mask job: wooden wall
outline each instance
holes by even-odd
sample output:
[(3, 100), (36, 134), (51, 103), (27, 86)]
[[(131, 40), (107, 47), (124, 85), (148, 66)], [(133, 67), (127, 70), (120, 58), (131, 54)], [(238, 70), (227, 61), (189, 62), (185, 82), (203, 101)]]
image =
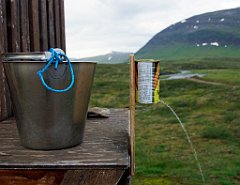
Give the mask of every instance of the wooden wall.
[[(47, 50), (52, 47), (56, 47), (61, 48), (65, 51), (66, 50), (65, 37), (65, 29), (64, 6), (64, 0), (0, 0), (0, 61), (1, 61), (1, 54), (7, 52), (18, 52), (41, 51)], [(0, 120), (3, 120), (13, 115), (11, 102), (9, 92), (7, 85), (3, 67), (1, 62), (0, 63)]]

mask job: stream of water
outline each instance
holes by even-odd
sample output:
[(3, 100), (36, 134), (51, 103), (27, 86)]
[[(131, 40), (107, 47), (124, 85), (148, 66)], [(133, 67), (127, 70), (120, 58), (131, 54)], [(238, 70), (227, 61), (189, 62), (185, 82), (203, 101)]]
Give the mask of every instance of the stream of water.
[(182, 70), (181, 72), (180, 70), (180, 73), (171, 74), (165, 75), (161, 75), (162, 77), (166, 76), (164, 77), (168, 77), (166, 78), (161, 80), (171, 80), (182, 79), (196, 77), (202, 77), (207, 75), (205, 74), (193, 73), (190, 71), (186, 70)]
[(166, 101), (160, 100), (161, 103), (168, 107), (177, 119), (181, 126), (181, 127), (183, 130), (186, 136), (188, 142), (190, 146), (193, 153), (193, 154), (198, 166), (198, 168), (200, 172), (203, 184), (204, 185), (205, 185), (205, 179), (202, 169), (197, 153), (192, 143), (189, 135), (184, 125), (177, 114), (176, 113), (171, 106), (166, 103), (164, 102)]

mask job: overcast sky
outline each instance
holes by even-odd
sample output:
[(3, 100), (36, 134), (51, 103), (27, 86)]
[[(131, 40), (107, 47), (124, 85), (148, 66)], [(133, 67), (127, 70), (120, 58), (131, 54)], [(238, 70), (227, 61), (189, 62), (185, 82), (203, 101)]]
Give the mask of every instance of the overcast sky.
[(108, 53), (112, 51), (120, 51), (135, 52), (138, 50), (157, 33), (170, 25), (194, 15), (217, 10), (240, 7), (240, 0), (65, 0), (65, 7), (66, 29), (67, 52), (69, 56), (81, 58), (84, 57)]

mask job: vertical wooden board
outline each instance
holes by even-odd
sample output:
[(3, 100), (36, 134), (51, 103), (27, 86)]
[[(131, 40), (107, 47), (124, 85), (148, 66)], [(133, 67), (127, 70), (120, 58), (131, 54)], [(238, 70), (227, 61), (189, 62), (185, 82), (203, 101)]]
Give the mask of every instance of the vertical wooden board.
[(28, 4), (28, 0), (21, 0), (21, 3), (19, 4), (20, 14), (20, 39), (21, 47), (21, 51), (24, 52), (30, 51), (30, 46), (29, 29), (29, 21)]
[(18, 0), (12, 0), (9, 2), (10, 10), (10, 18), (8, 26), (9, 26), (10, 34), (8, 36), (8, 41), (9, 45), (8, 50), (10, 52), (16, 52), (20, 51), (20, 45), (19, 32), (18, 15)]
[(2, 22), (1, 20), (2, 28), (2, 33), (1, 31), (2, 35), (1, 34), (2, 38), (2, 42), (4, 43), (1, 43), (3, 47), (3, 51), (7, 51), (8, 47), (7, 38), (8, 33), (7, 35), (7, 17), (6, 8), (7, 10), (6, 5), (6, 0), (1, 0), (1, 4), (2, 8), (1, 10)]
[(60, 32), (61, 28), (60, 21), (60, 1), (58, 0), (54, 0), (54, 18), (55, 22), (54, 20), (55, 25), (54, 23), (55, 31), (55, 37), (56, 45), (55, 47), (61, 48), (61, 36)]
[[(6, 82), (6, 78), (3, 66), (1, 60), (1, 55), (0, 58), (0, 120), (3, 120), (11, 116), (12, 116), (12, 109), (10, 96), (7, 84)], [(7, 39), (7, 16), (6, 12), (7, 14), (6, 8), (7, 10), (7, 5), (5, 0), (0, 0), (0, 30), (1, 34), (0, 41), (0, 54), (6, 52), (8, 48)], [(8, 11), (10, 15), (10, 13), (12, 11)]]
[(131, 165), (131, 175), (134, 175), (135, 167), (135, 100), (136, 98), (135, 93), (136, 89), (135, 84), (135, 60), (134, 55), (131, 55), (130, 58), (130, 152), (131, 162), (130, 167)]
[(30, 30), (30, 50), (33, 51), (40, 51), (40, 37), (39, 20), (39, 7), (38, 0), (30, 0), (29, 3), (29, 10), (30, 26), (29, 24)]
[(66, 54), (66, 42), (65, 38), (66, 40), (65, 35), (65, 15), (64, 4), (64, 0), (59, 0), (60, 4), (60, 23), (61, 27), (60, 30), (61, 37), (60, 35), (61, 41), (61, 47), (63, 51), (65, 51)]
[(1, 61), (2, 59), (0, 55), (0, 120), (2, 120), (2, 117), (4, 117), (2, 114), (2, 107), (4, 107), (4, 105), (2, 101), (2, 98), (1, 97), (4, 96), (2, 89), (4, 88), (3, 74), (4, 72), (3, 66)]
[(42, 51), (45, 51), (49, 49), (48, 46), (48, 33), (47, 16), (47, 1), (45, 0), (40, 0), (40, 46)]
[(48, 0), (48, 5), (47, 3), (48, 10), (47, 8), (48, 16), (48, 40), (49, 48), (55, 47), (56, 46), (55, 43), (55, 32), (54, 25), (55, 27), (54, 20), (54, 14), (53, 10), (54, 2), (53, 0)]
[(3, 11), (5, 8), (3, 3), (5, 2), (4, 0), (0, 0), (0, 34), (1, 32), (0, 41), (0, 54), (4, 52), (5, 48), (4, 47), (4, 22)]
[[(2, 33), (2, 36), (0, 36), (0, 96), (2, 96), (2, 89), (4, 84), (1, 82), (3, 82), (2, 78), (3, 76), (3, 66), (1, 60), (1, 55), (4, 51), (5, 50), (4, 47), (4, 34), (3, 36), (4, 32), (3, 27), (4, 27), (3, 22), (4, 21), (3, 16), (3, 9), (5, 8), (3, 4), (3, 1), (6, 2), (3, 0), (0, 0), (0, 33)], [(2, 106), (2, 102), (0, 98), (0, 119), (2, 114), (1, 108)]]

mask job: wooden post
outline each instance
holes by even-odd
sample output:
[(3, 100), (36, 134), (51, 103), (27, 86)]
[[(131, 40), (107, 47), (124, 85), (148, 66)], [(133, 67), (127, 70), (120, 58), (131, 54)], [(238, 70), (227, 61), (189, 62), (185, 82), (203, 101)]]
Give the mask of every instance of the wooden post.
[(134, 55), (130, 55), (130, 159), (131, 159), (130, 163), (131, 175), (134, 175), (135, 169), (135, 93), (136, 89), (135, 78), (135, 60)]

